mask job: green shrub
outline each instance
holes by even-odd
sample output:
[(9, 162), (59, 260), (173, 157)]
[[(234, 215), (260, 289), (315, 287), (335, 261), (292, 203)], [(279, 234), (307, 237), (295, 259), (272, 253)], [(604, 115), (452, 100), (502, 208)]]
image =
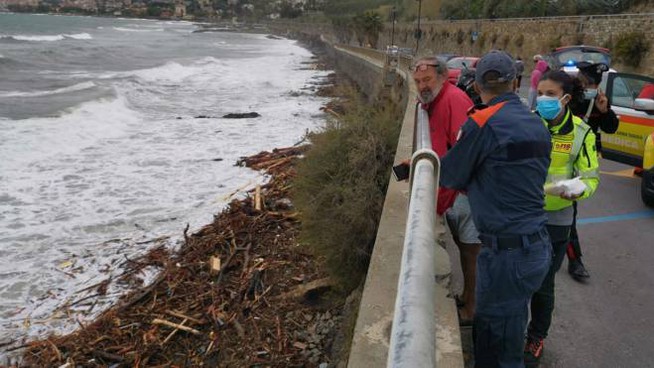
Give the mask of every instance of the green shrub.
[(574, 43), (578, 45), (581, 45), (585, 43), (585, 34), (583, 33), (576, 33)]
[(515, 39), (515, 44), (517, 48), (522, 48), (522, 47), (524, 43), (524, 36), (525, 35), (521, 34)]
[(456, 40), (459, 45), (463, 43), (465, 38), (465, 33), (463, 30), (459, 29), (456, 34)]
[(510, 34), (509, 36), (508, 34), (503, 36), (501, 44), (503, 49), (506, 50), (509, 44), (510, 40)]
[(486, 40), (486, 33), (484, 32), (480, 32), (480, 34), (477, 40), (477, 44), (478, 44), (480, 50), (483, 50), (485, 46)]
[(614, 48), (613, 35), (609, 35), (609, 37), (602, 45), (602, 47), (606, 48), (610, 50), (611, 50)]
[(561, 43), (562, 35), (557, 35), (559, 36), (553, 37), (549, 40), (548, 45), (549, 49), (554, 49), (561, 46)]
[(616, 40), (613, 52), (617, 59), (628, 66), (634, 67), (638, 67), (644, 57), (650, 51), (650, 44), (647, 39), (647, 37), (643, 32), (637, 31), (621, 34)]
[(299, 241), (317, 256), (324, 257), (331, 276), (339, 281), (340, 287), (348, 291), (358, 286), (365, 276), (382, 209), (401, 124), (400, 113), (395, 105), (372, 106), (350, 89), (346, 96), (351, 102), (345, 108), (346, 112), (338, 119), (330, 119), (323, 131), (312, 135), (312, 147), (298, 166), (298, 174), (294, 184), (293, 200), (301, 215), (302, 227)]

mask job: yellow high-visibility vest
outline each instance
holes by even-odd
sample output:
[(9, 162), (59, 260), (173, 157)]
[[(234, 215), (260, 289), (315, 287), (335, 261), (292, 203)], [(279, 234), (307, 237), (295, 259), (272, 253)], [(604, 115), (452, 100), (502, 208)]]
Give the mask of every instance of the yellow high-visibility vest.
[[(552, 135), (552, 143), (551, 162), (548, 172), (547, 183), (554, 183), (558, 181), (570, 179), (580, 176), (587, 188), (584, 193), (578, 200), (587, 198), (593, 194), (599, 184), (599, 163), (595, 140), (595, 135), (587, 124), (582, 119), (571, 114), (569, 108), (562, 123), (557, 126), (549, 128)], [(558, 196), (546, 194), (545, 211), (556, 211), (571, 206), (573, 202)], [(573, 125), (571, 130), (569, 124)]]

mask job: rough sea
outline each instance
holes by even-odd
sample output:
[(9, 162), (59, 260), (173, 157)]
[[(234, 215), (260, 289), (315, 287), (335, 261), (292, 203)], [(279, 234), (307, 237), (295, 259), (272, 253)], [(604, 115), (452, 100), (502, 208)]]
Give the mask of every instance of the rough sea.
[[(71, 308), (60, 308), (90, 294), (78, 291), (120, 274), (119, 264), (163, 243), (174, 250), (187, 223), (194, 229), (211, 222), (213, 217), (235, 195), (265, 180), (261, 173), (233, 165), (239, 157), (298, 143), (308, 130), (320, 128), (323, 119), (319, 110), (326, 100), (312, 95), (307, 87), (322, 80), (329, 72), (308, 69), (312, 54), (290, 39), (267, 39), (266, 35), (231, 33), (193, 33), (199, 26), (190, 22), (0, 13), (0, 344), (17, 339), (71, 331), (79, 322), (88, 321), (125, 291), (113, 282), (99, 304), (81, 303)], [(255, 111), (262, 115), (254, 119), (222, 119), (225, 114)], [(141, 277), (146, 284), (153, 279), (155, 270), (146, 270)]]

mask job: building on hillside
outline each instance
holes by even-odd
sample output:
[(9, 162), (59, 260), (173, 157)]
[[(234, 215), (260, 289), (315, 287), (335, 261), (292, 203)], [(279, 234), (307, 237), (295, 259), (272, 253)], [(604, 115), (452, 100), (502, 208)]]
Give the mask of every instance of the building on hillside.
[(213, 11), (212, 3), (211, 0), (197, 0), (197, 4), (198, 6), (203, 12), (208, 13), (212, 13)]
[(8, 9), (11, 7), (24, 7), (28, 8), (37, 7), (41, 4), (39, 0), (0, 0), (0, 9)]
[(184, 1), (182, 0), (176, 0), (175, 2), (174, 15), (175, 17), (182, 18), (186, 16), (186, 6)]
[(89, 12), (98, 12), (98, 4), (96, 0), (62, 0), (59, 4), (60, 8), (79, 9)]

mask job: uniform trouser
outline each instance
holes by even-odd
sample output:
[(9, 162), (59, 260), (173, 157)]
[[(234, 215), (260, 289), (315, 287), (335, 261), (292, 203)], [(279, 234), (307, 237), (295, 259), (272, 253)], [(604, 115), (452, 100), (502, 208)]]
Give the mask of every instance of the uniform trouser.
[(531, 321), (528, 328), (528, 335), (537, 338), (546, 338), (551, 324), (555, 301), (555, 295), (554, 291), (555, 285), (555, 276), (560, 267), (565, 257), (567, 244), (569, 240), (570, 226), (556, 226), (548, 225), (547, 227), (552, 243), (553, 251), (552, 260), (552, 264), (540, 288), (533, 294), (531, 302)]
[(575, 259), (581, 257), (582, 253), (579, 240), (578, 235), (576, 228), (577, 214), (578, 214), (577, 205), (577, 201), (573, 201), (573, 221), (572, 226), (570, 232), (570, 236), (569, 243), (571, 244)]
[(528, 306), (530, 297), (540, 286), (549, 268), (551, 261), (551, 244), (546, 231), (543, 228), (537, 241), (529, 242), (525, 236), (521, 248), (502, 250), (495, 244), (487, 244), (488, 239), (482, 239), (484, 243), (477, 260), (476, 307), (473, 329), (475, 367), (524, 367), (523, 353), (524, 347), (524, 334), (527, 322)]

